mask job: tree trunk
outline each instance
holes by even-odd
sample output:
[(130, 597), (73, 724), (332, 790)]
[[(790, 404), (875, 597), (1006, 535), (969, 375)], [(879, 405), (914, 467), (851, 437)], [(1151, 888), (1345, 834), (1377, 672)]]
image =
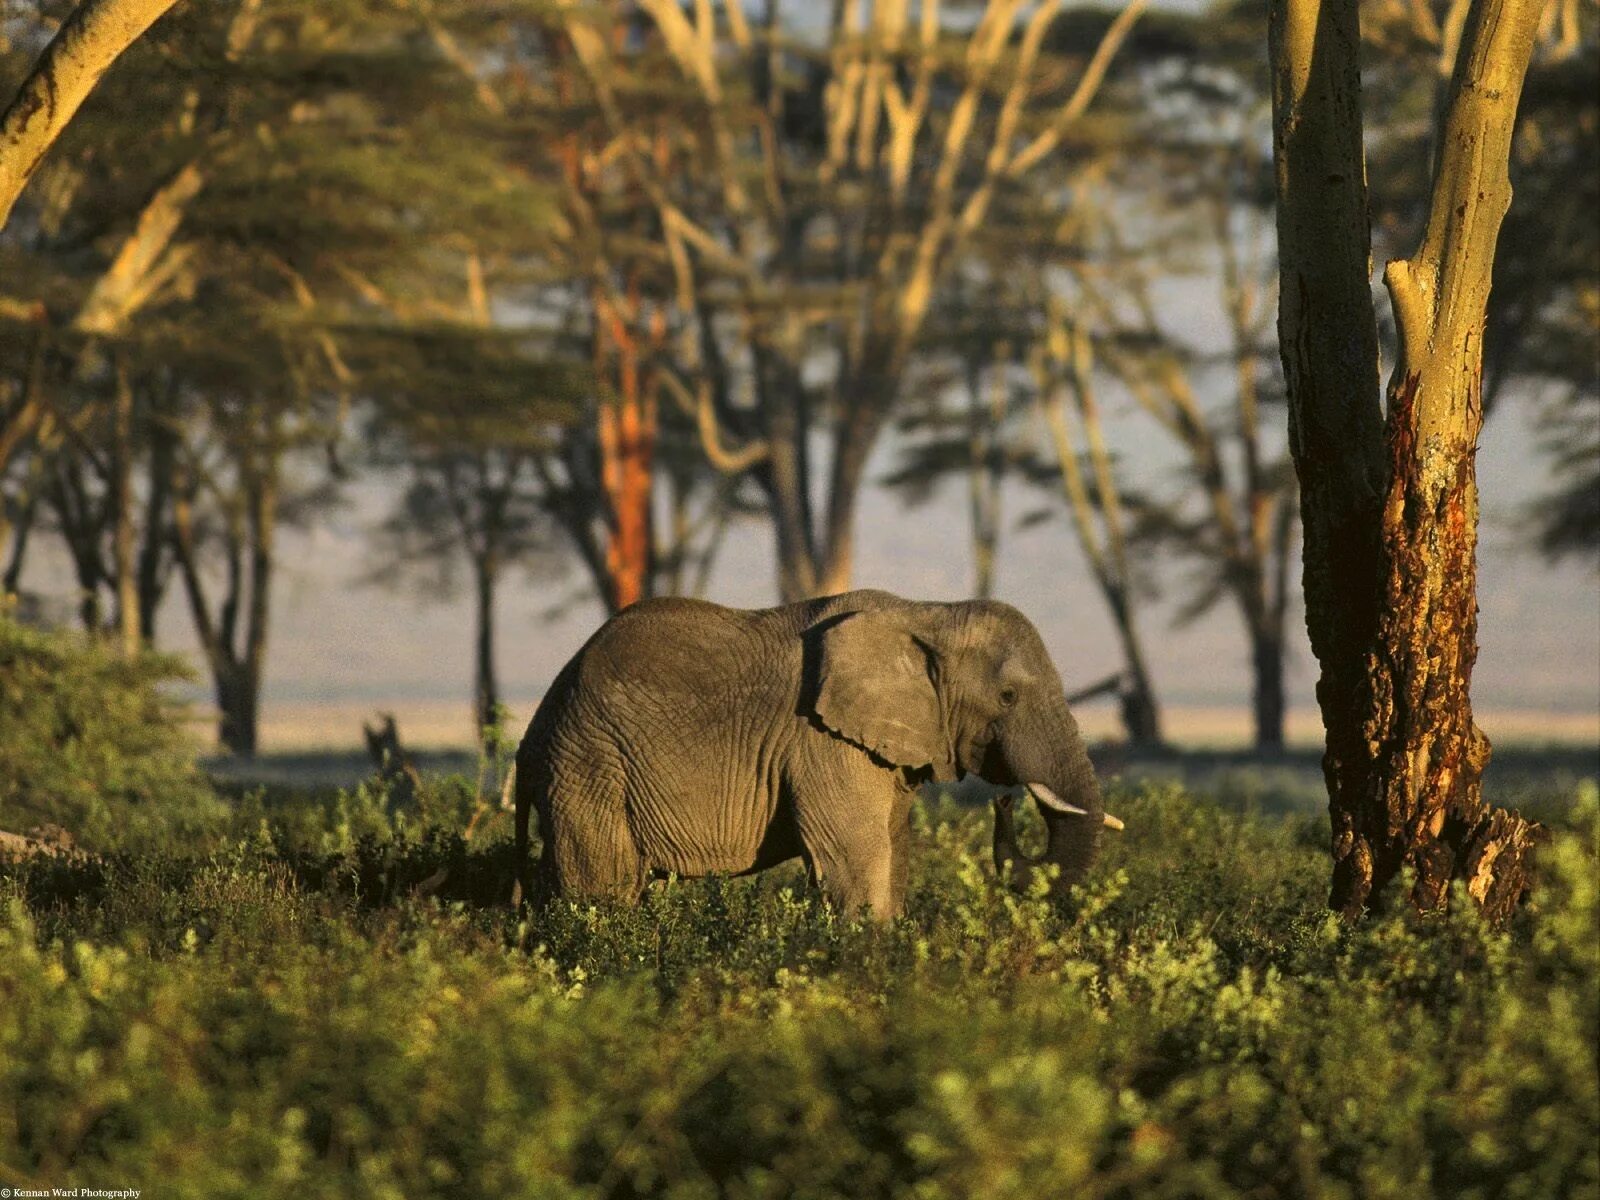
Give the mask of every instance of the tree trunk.
[(10, 539), (9, 552), (4, 571), (0, 576), (0, 597), (16, 594), (20, 584), (20, 577), (26, 558), (26, 554), (37, 511), (38, 497), (30, 491), (23, 501), (23, 505), (9, 533)]
[(1146, 664), (1131, 605), (1126, 595), (1114, 590), (1107, 590), (1107, 599), (1122, 647), (1126, 669), (1126, 683), (1121, 695), (1121, 714), (1130, 743), (1145, 748), (1160, 747), (1163, 743), (1160, 712)]
[(603, 389), (598, 418), (598, 440), (601, 462), (601, 481), (607, 500), (609, 538), (606, 549), (606, 563), (610, 586), (609, 606), (614, 613), (649, 595), (653, 576), (652, 483), (656, 423), (653, 402), (642, 388), (638, 337), (615, 306), (597, 294), (597, 366)]
[(242, 710), (248, 714), (248, 753), (254, 754), (257, 737), (256, 727), (269, 627), (272, 578), (275, 560), (276, 522), (278, 510), (278, 446), (266, 450), (259, 475), (248, 480), (250, 552), (250, 574), (243, 662), (249, 690), (248, 707)]
[(492, 561), (482, 557), (475, 563), (476, 591), (475, 711), (480, 740), (486, 732), (495, 726), (500, 703), (495, 664), (495, 598), (497, 567)]
[(1253, 680), (1253, 705), (1255, 746), (1258, 751), (1276, 753), (1284, 748), (1285, 697), (1282, 631), (1258, 630), (1251, 632)]
[(146, 497), (143, 541), (138, 558), (137, 579), (141, 640), (146, 644), (154, 644), (156, 635), (156, 617), (165, 587), (164, 561), (171, 533), (168, 522), (175, 468), (176, 441), (171, 424), (172, 416), (166, 406), (159, 406), (150, 415), (149, 489)]
[[(261, 461), (240, 463), (244, 513), (232, 515), (225, 529), (226, 589), (214, 616), (201, 574), (193, 518), (195, 479), (181, 465), (173, 482), (172, 511), (172, 545), (198, 637), (213, 676), (219, 712), (219, 742), (232, 753), (252, 757), (256, 750), (260, 691), (264, 673), (278, 504), (278, 449), (272, 448)], [(238, 617), (246, 616), (242, 652), (238, 648)]]
[(1529, 884), (1530, 850), (1542, 830), (1514, 813), (1491, 812), (1480, 795), (1489, 742), (1473, 722), (1469, 691), (1476, 646), (1475, 553), (1477, 506), (1474, 459), (1480, 426), (1481, 335), (1496, 238), (1511, 195), (1506, 172), (1517, 104), (1542, 0), (1474, 0), (1455, 76), (1427, 230), (1416, 257), (1391, 264), (1386, 275), (1402, 339), (1384, 429), (1376, 402), (1377, 349), (1371, 310), (1356, 6), (1351, 0), (1275, 0), (1271, 21), (1280, 260), (1280, 346), (1289, 388), (1291, 445), (1302, 487), (1307, 623), (1323, 673), (1317, 690), (1325, 721), (1334, 860), (1331, 905), (1350, 916), (1373, 904), (1402, 867), (1416, 870), (1412, 901), (1425, 909), (1445, 903), (1451, 879), (1460, 879), (1491, 921), (1505, 920)]
[(79, 612), (80, 622), (86, 632), (93, 636), (102, 636), (106, 631), (101, 600), (98, 588), (92, 584), (84, 582), (84, 576), (80, 566), (79, 577), (80, 583)]
[(231, 754), (242, 757), (254, 757), (257, 750), (259, 693), (260, 679), (247, 662), (213, 663), (215, 694), (219, 711), (219, 743)]
[(0, 229), (4, 229), (15, 201), (48, 150), (111, 63), (173, 5), (176, 0), (83, 0), (68, 16), (8, 108), (0, 117)]
[(133, 415), (134, 396), (125, 365), (119, 361), (115, 368), (114, 429), (111, 461), (112, 473), (113, 546), (119, 640), (123, 657), (136, 658), (142, 643), (142, 623), (138, 582), (136, 578), (133, 475), (134, 445)]
[(823, 596), (849, 591), (853, 575), (853, 557), (856, 507), (870, 454), (886, 421), (901, 378), (899, 360), (886, 349), (863, 351), (865, 361), (854, 372), (855, 378), (841, 390), (840, 403), (846, 414), (835, 431), (823, 544), (818, 548), (820, 565), (815, 594)]
[(817, 594), (817, 565), (810, 494), (810, 458), (807, 452), (807, 423), (800, 377), (779, 355), (764, 353), (758, 345), (756, 351), (762, 403), (767, 415), (767, 435), (771, 452), (762, 477), (774, 526), (779, 595), (783, 603), (794, 603)]
[(83, 477), (83, 463), (75, 458), (63, 457), (53, 464), (53, 473), (48, 485), (48, 499), (55, 511), (57, 527), (67, 545), (79, 591), (79, 617), (85, 631), (94, 636), (104, 636), (106, 629), (100, 589), (115, 582), (107, 573), (103, 556), (104, 512), (96, 506)]
[(1003, 467), (1001, 432), (1006, 416), (1007, 388), (1005, 369), (1011, 358), (1008, 345), (997, 344), (990, 358), (994, 369), (986, 405), (983, 396), (980, 360), (971, 355), (966, 365), (969, 503), (974, 561), (974, 598), (983, 599), (993, 598), (1001, 519), (1001, 490)]

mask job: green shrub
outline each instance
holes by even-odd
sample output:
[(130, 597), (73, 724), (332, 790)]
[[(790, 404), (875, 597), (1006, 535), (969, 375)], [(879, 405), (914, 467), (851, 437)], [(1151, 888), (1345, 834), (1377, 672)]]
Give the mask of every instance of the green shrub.
[(1327, 857), (1298, 822), (1225, 811), (1167, 785), (1116, 796), (1129, 827), (1085, 889), (1064, 905), (999, 889), (987, 864), (988, 816), (941, 801), (923, 807), (908, 916), (881, 929), (845, 918), (818, 901), (797, 872), (656, 885), (638, 908), (568, 903), (519, 919), (495, 899), (509, 861), (506, 845), (402, 821), (326, 848), (287, 848), (270, 830), (204, 854), (171, 851), (85, 863), (19, 862), (0, 871), (0, 1183), (139, 1187), (164, 1196), (910, 1197), (1593, 1196), (1599, 1187), (1596, 1031), (1600, 1019), (1594, 795), (1588, 788), (1545, 855), (1540, 893), (1509, 932), (1486, 930), (1463, 901), (1450, 916), (1394, 915), (1347, 926), (1322, 909)]
[(42, 631), (20, 625), (0, 608), (0, 829), (23, 833), (44, 822), (59, 825), (89, 848), (149, 846), (171, 838), (172, 844), (216, 825), (224, 809), (193, 765), (193, 749), (180, 724), (180, 713), (160, 686), (188, 676), (179, 659), (150, 654), (125, 662), (109, 644), (71, 633)]

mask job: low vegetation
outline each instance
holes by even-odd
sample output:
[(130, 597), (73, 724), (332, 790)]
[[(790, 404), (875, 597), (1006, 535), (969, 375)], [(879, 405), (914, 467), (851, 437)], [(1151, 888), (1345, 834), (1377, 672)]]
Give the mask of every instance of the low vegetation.
[(1541, 895), (1508, 934), (1491, 933), (1470, 911), (1431, 920), (1400, 913), (1349, 927), (1323, 910), (1326, 859), (1318, 823), (1228, 811), (1168, 787), (1117, 797), (1131, 830), (1070, 908), (1013, 895), (996, 886), (987, 859), (988, 817), (943, 801), (928, 806), (909, 917), (885, 929), (866, 927), (822, 907), (796, 875), (659, 884), (636, 911), (567, 905), (521, 921), (493, 902), (509, 868), (504, 840), (388, 818), (376, 793), (343, 796), (318, 825), (308, 807), (240, 811), (240, 825), (199, 854), (187, 846), (81, 861), (39, 857), (5, 867), (0, 891), (0, 1170), (8, 1184), (141, 1186), (161, 1195), (917, 1196), (1168, 1195), (1556, 1196), (1591, 1193), (1597, 1177), (1595, 796), (1587, 792), (1549, 853)]
[[(794, 870), (747, 880), (663, 881), (636, 910), (567, 904), (519, 918), (503, 905), (511, 868), (503, 813), (472, 821), (476, 789), (462, 777), (428, 779), (416, 808), (397, 811), (381, 790), (252, 793), (204, 808), (205, 820), (145, 821), (127, 846), (108, 836), (97, 855), (32, 855), (0, 864), (0, 1182), (11, 1187), (140, 1187), (150, 1196), (420, 1197), (429, 1196), (1527, 1196), (1593, 1195), (1600, 1183), (1596, 835), (1600, 814), (1593, 783), (1547, 793), (1541, 815), (1557, 824), (1538, 895), (1506, 932), (1491, 932), (1465, 903), (1447, 917), (1397, 912), (1350, 925), (1326, 912), (1326, 823), (1230, 775), (1208, 796), (1171, 783), (1113, 784), (1129, 833), (1113, 842), (1090, 884), (1065, 905), (1013, 894), (992, 877), (989, 815), (937, 796), (918, 809), (920, 851), (907, 918), (883, 928), (860, 924), (822, 905)], [(134, 796), (106, 803), (150, 815), (171, 810)]]

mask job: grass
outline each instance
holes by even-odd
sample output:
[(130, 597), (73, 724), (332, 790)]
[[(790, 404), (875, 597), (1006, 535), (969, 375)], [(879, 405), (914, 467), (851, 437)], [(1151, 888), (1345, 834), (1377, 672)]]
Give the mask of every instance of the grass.
[(907, 917), (882, 929), (844, 918), (806, 890), (797, 872), (656, 885), (637, 909), (568, 904), (520, 917), (501, 904), (511, 868), (502, 815), (464, 839), (473, 785), (462, 777), (430, 780), (419, 812), (391, 814), (380, 792), (275, 788), (238, 797), (208, 834), (87, 862), (33, 861), (0, 867), (0, 1184), (144, 1187), (146, 1196), (531, 1197), (1594, 1196), (1600, 1188), (1596, 1046), (1600, 1009), (1595, 791), (1592, 782), (1519, 797), (1559, 823), (1539, 894), (1508, 932), (1485, 930), (1467, 907), (1426, 919), (1402, 911), (1346, 926), (1324, 911), (1326, 820), (1284, 800), (1274, 777), (1231, 768), (1198, 795), (1175, 781), (1120, 785), (1111, 805), (1127, 822), (1085, 889), (1064, 905), (1012, 894), (994, 883), (987, 814), (940, 798), (918, 807), (919, 847)]

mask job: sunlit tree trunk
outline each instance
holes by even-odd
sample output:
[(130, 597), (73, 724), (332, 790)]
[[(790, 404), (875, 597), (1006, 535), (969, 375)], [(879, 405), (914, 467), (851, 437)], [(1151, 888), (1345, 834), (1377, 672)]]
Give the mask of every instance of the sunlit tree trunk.
[(1353, 0), (1274, 0), (1271, 27), (1281, 283), (1280, 343), (1289, 389), (1292, 448), (1302, 485), (1307, 623), (1322, 672), (1318, 693), (1327, 732), (1325, 762), (1333, 829), (1333, 906), (1351, 916), (1372, 905), (1403, 867), (1415, 870), (1414, 903), (1438, 907), (1457, 878), (1492, 921), (1505, 919), (1529, 884), (1530, 852), (1540, 828), (1513, 813), (1488, 809), (1480, 791), (1490, 743), (1473, 721), (1469, 689), (1476, 648), (1476, 445), (1481, 423), (1481, 335), (1498, 227), (1511, 200), (1507, 169), (1514, 118), (1543, 0), (1474, 0), (1450, 92), (1427, 229), (1415, 256), (1390, 263), (1386, 276), (1401, 337), (1384, 423), (1377, 402), (1377, 344), (1369, 289), (1370, 263), (1359, 82), (1357, 9)]
[(973, 596), (982, 599), (993, 598), (1001, 519), (1001, 490), (1003, 466), (1001, 432), (1005, 422), (1008, 395), (1006, 373), (1011, 357), (1010, 346), (1002, 343), (995, 346), (990, 357), (992, 376), (985, 400), (979, 359), (969, 359), (966, 370), (968, 450), (968, 485), (974, 568)]
[(653, 480), (656, 421), (653, 401), (642, 386), (639, 337), (635, 324), (638, 306), (636, 297), (629, 303), (633, 311), (623, 314), (611, 300), (597, 299), (596, 369), (602, 392), (598, 415), (598, 445), (608, 518), (606, 561), (611, 612), (620, 611), (650, 594), (653, 574)]

